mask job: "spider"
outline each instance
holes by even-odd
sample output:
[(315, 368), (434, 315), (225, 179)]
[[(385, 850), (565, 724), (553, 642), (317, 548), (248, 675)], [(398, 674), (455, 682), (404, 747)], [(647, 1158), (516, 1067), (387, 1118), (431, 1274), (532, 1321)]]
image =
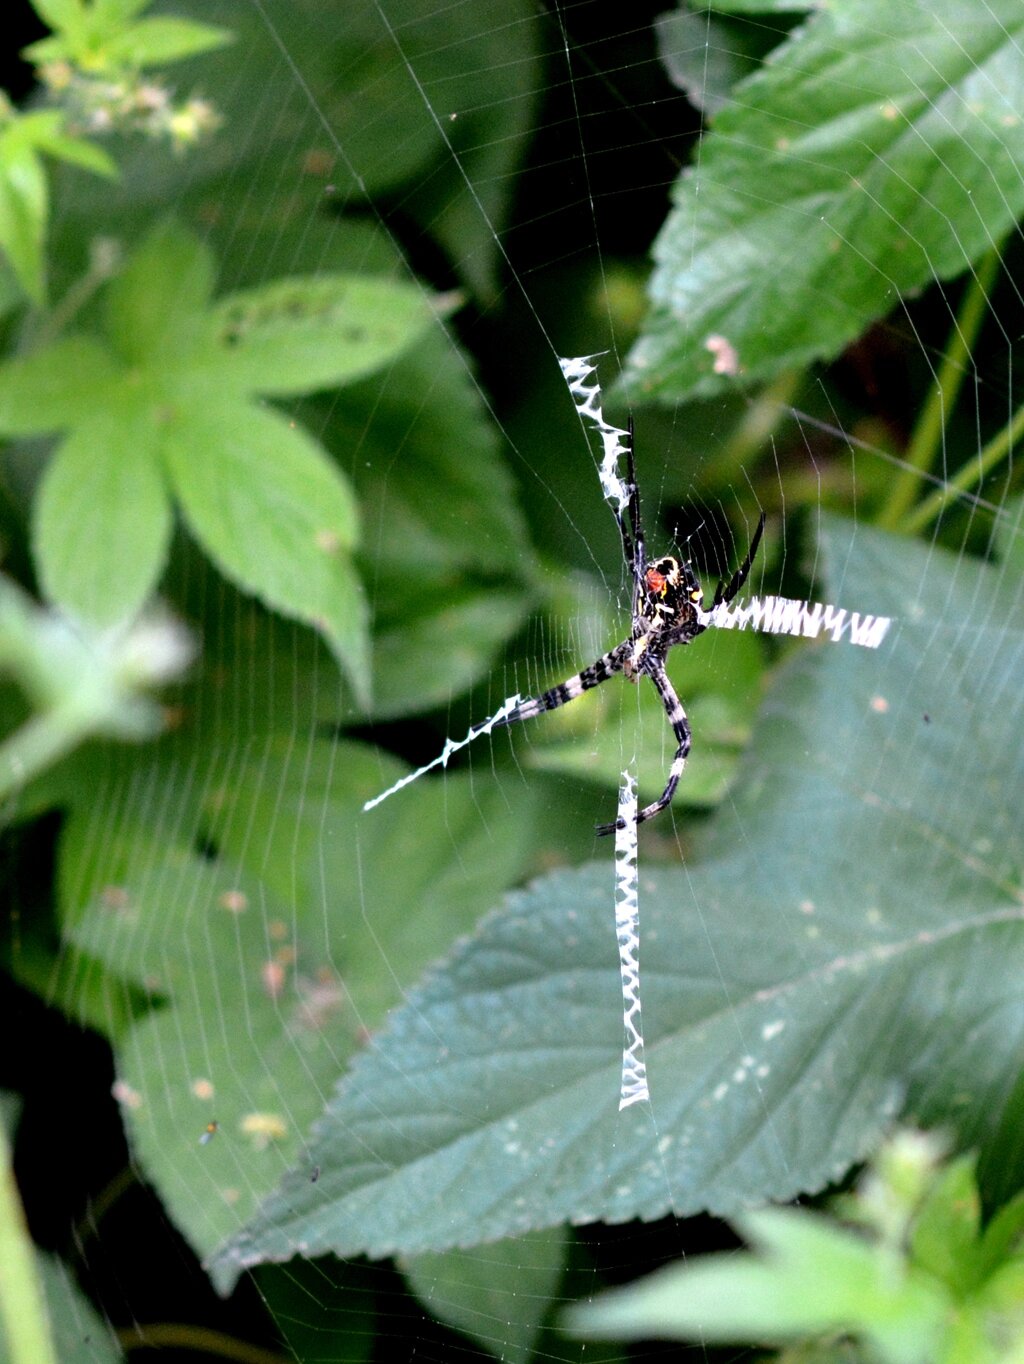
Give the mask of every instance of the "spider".
[[(691, 745), (691, 730), (684, 708), (666, 672), (665, 659), (672, 646), (688, 644), (708, 628), (710, 612), (703, 610), (703, 590), (690, 562), (667, 556), (647, 561), (633, 453), (633, 423), (630, 419), (626, 450), (627, 476), (624, 485), (628, 511), (613, 509), (621, 537), (626, 568), (632, 580), (632, 625), (629, 637), (571, 678), (535, 698), (524, 700), (493, 726), (504, 727), (560, 707), (620, 672), (629, 680), (638, 683), (642, 675), (650, 679), (660, 697), (678, 745), (660, 798), (637, 813), (637, 824), (653, 818), (673, 800)], [(720, 580), (710, 610), (735, 598), (750, 572), (766, 522), (763, 511), (744, 560), (727, 584)], [(597, 835), (609, 835), (623, 824), (619, 821), (596, 827)]]

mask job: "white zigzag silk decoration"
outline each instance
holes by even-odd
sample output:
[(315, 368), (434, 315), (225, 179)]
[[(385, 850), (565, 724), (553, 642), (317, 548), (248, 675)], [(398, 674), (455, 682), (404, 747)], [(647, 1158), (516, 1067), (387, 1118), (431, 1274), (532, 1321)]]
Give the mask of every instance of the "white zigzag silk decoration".
[(505, 700), (499, 710), (481, 724), (471, 728), (463, 740), (457, 741), (447, 739), (440, 755), (414, 772), (407, 774), (379, 795), (365, 802), (363, 808), (364, 812), (372, 809), (402, 788), (410, 784), (429, 771), (439, 766), (446, 767), (452, 754), (467, 746), (479, 736), (488, 733), (517, 707), (523, 699), (518, 693)]
[(649, 1099), (642, 1030), (639, 965), (638, 851), (637, 797), (635, 777), (627, 770), (622, 773), (619, 797), (615, 842), (616, 873), (615, 918), (619, 953), (625, 1038), (623, 1046), (619, 1110)]
[(879, 647), (892, 623), (891, 618), (862, 615), (829, 605), (771, 596), (739, 599), (732, 603), (721, 603), (710, 612), (699, 612), (702, 623), (719, 628), (743, 630), (749, 627), (758, 632), (812, 638), (824, 634), (837, 643), (848, 633), (850, 643), (873, 649)]
[(604, 418), (600, 398), (601, 394), (599, 382), (587, 385), (586, 380), (597, 368), (590, 361), (595, 357), (560, 358), (559, 364), (580, 416), (592, 423), (602, 436), (603, 454), (599, 475), (605, 499), (614, 504), (617, 511), (621, 514), (627, 506), (629, 494), (618, 473), (618, 459), (627, 453), (622, 441), (629, 433), (608, 423)]

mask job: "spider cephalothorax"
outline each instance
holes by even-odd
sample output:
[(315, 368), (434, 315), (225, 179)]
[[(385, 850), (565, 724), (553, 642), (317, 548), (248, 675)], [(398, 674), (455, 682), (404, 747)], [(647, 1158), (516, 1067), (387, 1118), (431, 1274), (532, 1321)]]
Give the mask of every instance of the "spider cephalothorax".
[(661, 628), (682, 625), (684, 620), (697, 620), (695, 607), (699, 607), (703, 598), (703, 591), (689, 561), (682, 564), (670, 555), (648, 563), (643, 574), (643, 585), (639, 600), (635, 604), (634, 615), (645, 617)]
[[(691, 744), (691, 732), (685, 712), (665, 669), (666, 654), (675, 645), (688, 644), (706, 629), (710, 613), (703, 611), (703, 589), (689, 561), (680, 562), (670, 555), (647, 561), (634, 463), (631, 423), (626, 454), (625, 506), (616, 511), (626, 565), (632, 582), (632, 626), (630, 636), (580, 673), (537, 697), (520, 703), (491, 727), (506, 726), (556, 708), (621, 672), (633, 682), (646, 675), (658, 691), (678, 744), (662, 796), (637, 813), (637, 823), (650, 819), (670, 803), (679, 782)], [(762, 512), (745, 559), (729, 581), (718, 582), (711, 609), (733, 600), (749, 574), (766, 521)], [(613, 833), (616, 824), (598, 825), (598, 834)]]

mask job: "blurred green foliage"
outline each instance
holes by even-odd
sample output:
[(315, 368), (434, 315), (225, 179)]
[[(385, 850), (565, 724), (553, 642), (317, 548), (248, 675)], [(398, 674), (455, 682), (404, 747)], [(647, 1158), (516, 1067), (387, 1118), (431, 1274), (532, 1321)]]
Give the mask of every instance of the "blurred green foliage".
[[(993, 253), (1024, 207), (1024, 29), (1010, 0), (965, 25), (959, 0), (912, 8), (845, 0), (793, 20), (792, 5), (721, 0), (722, 23), (680, 12), (646, 23), (606, 49), (570, 27), (592, 17), (506, 0), (443, 7), (425, 0), (36, 0), (50, 34), (25, 49), (39, 82), (26, 107), (0, 109), (0, 435), (4, 436), (1, 775), (10, 923), (2, 964), (29, 996), (104, 1039), (133, 1166), (222, 1291), (248, 1266), (296, 1359), (318, 1357), (317, 1312), (340, 1302), (331, 1358), (365, 1358), (410, 1301), (350, 1257), (396, 1253), (410, 1289), (440, 1321), (504, 1358), (577, 1357), (552, 1324), (556, 1303), (601, 1279), (563, 1223), (725, 1212), (823, 1189), (871, 1151), (899, 1108), (978, 1151), (982, 1197), (1009, 1208), (1020, 1184), (1019, 993), (1022, 636), (1012, 575), (1021, 540), (1007, 333), (1014, 334), (1013, 245)], [(620, 1022), (610, 863), (591, 837), (634, 753), (645, 798), (660, 790), (672, 743), (655, 697), (614, 683), (522, 731), (496, 733), (449, 772), (364, 815), (361, 804), (498, 704), (569, 677), (626, 633), (620, 547), (554, 355), (593, 352), (625, 353), (650, 547), (687, 546), (706, 580), (728, 571), (760, 505), (771, 517), (752, 589), (821, 597), (898, 618), (883, 652), (806, 648), (713, 631), (669, 662), (694, 724), (694, 755), (672, 809), (642, 837), (642, 956), (654, 1110), (615, 1115)], [(986, 1254), (970, 1167), (954, 1162), (929, 1185), (901, 1264), (902, 1306), (940, 1315), (965, 1297), (961, 1256)], [(815, 1246), (769, 1270), (735, 1258), (809, 1330), (824, 1325), (879, 1343), (865, 1325), (879, 1298), (825, 1320)], [(44, 1269), (55, 1333), (95, 1359), (113, 1357), (72, 1283)], [(844, 1286), (876, 1270), (880, 1245), (828, 1226)], [(772, 1247), (818, 1223), (763, 1213), (736, 1225)], [(659, 191), (701, 135), (667, 212)], [(664, 1257), (636, 1232), (632, 1271)], [(299, 1249), (349, 1258), (275, 1267)], [(999, 1312), (1020, 1312), (1016, 1279), (1006, 1275)], [(703, 107), (686, 126), (671, 80)], [(616, 410), (613, 356), (601, 362), (609, 414)], [(740, 1338), (792, 1339), (765, 1319)], [(659, 230), (649, 292), (643, 260)]]

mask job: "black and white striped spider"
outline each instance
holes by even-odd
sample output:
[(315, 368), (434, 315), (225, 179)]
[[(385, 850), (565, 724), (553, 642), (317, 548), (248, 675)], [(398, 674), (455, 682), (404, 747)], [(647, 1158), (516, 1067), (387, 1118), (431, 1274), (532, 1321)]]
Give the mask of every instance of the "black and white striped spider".
[[(659, 695), (678, 744), (661, 797), (637, 813), (637, 824), (653, 818), (672, 801), (691, 746), (691, 731), (685, 710), (667, 674), (665, 664), (668, 651), (675, 646), (689, 643), (708, 628), (710, 614), (719, 604), (732, 602), (750, 572), (766, 521), (762, 512), (745, 559), (727, 583), (719, 581), (710, 612), (703, 609), (703, 590), (689, 560), (681, 563), (671, 555), (647, 561), (633, 453), (633, 427), (630, 421), (626, 460), (626, 510), (614, 510), (621, 536), (626, 567), (632, 581), (632, 625), (629, 637), (575, 676), (535, 698), (522, 701), (502, 717), (486, 723), (493, 728), (506, 726), (560, 707), (620, 672), (633, 682), (648, 676)], [(598, 835), (612, 834), (619, 823), (597, 825)], [(468, 738), (487, 728), (480, 725)]]

